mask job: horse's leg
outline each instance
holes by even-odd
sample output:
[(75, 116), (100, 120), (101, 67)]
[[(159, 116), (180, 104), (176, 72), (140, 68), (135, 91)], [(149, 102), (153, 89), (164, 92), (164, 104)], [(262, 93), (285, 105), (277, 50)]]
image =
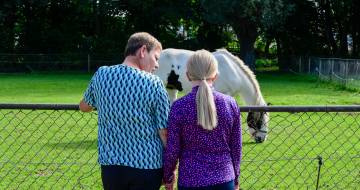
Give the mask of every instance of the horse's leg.
[(177, 96), (178, 90), (176, 89), (167, 89), (169, 88), (166, 89), (169, 96), (170, 101), (171, 105), (177, 98)]

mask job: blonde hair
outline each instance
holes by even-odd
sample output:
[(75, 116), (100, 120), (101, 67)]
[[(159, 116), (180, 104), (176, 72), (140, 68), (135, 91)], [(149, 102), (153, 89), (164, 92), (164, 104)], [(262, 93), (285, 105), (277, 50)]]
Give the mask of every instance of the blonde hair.
[(217, 74), (218, 70), (218, 65), (217, 61), (213, 55), (209, 51), (203, 50), (198, 50), (190, 57), (187, 63), (187, 73), (190, 81), (201, 81), (196, 95), (197, 113), (197, 123), (205, 129), (210, 130), (214, 129), (217, 125), (217, 115), (215, 103), (211, 87), (209, 85), (206, 81)]
[(150, 34), (146, 32), (139, 32), (132, 34), (129, 38), (127, 44), (125, 48), (124, 55), (125, 57), (129, 55), (135, 55), (137, 50), (143, 46), (144, 45), (146, 45), (148, 53), (149, 52), (156, 48), (160, 48), (158, 49), (162, 50), (162, 46), (160, 42), (153, 36)]

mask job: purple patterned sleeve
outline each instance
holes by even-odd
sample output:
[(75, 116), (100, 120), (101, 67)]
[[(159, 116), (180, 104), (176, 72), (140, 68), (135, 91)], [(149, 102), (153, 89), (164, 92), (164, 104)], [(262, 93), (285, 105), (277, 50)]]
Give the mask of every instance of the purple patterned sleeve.
[(235, 100), (232, 104), (233, 111), (234, 115), (234, 121), (231, 134), (230, 141), (231, 156), (234, 168), (235, 176), (235, 180), (234, 178), (235, 186), (239, 184), (240, 169), (240, 165), (242, 154), (242, 142), (241, 123), (241, 118), (240, 111), (236, 103), (236, 101)]
[(179, 119), (181, 119), (177, 116), (176, 109), (177, 111), (176, 105), (176, 101), (172, 106), (170, 110), (169, 118), (168, 123), (168, 129), (167, 146), (165, 150), (163, 161), (164, 177), (164, 181), (165, 183), (169, 183), (173, 182), (174, 178), (174, 173), (179, 156), (180, 146), (180, 130)]

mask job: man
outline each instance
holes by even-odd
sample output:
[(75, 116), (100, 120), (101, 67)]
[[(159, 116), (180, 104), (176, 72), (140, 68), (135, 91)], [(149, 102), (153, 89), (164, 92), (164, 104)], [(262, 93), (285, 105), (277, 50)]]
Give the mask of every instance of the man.
[(98, 161), (101, 166), (101, 174), (104, 189), (135, 190), (158, 190), (161, 184), (162, 178), (162, 157), (163, 147), (166, 141), (166, 133), (167, 119), (170, 105), (167, 93), (159, 77), (152, 74), (158, 67), (158, 61), (162, 47), (160, 42), (148, 33), (142, 32), (130, 35), (125, 51), (125, 59), (122, 65), (106, 66), (100, 67), (92, 78), (81, 102), (79, 106), (80, 110), (84, 112), (88, 112), (96, 108), (98, 113), (98, 149), (99, 157)]

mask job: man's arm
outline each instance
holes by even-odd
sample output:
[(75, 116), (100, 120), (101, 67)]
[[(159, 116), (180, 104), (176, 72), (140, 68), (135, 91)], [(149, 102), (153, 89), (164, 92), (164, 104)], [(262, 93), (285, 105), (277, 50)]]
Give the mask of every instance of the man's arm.
[(166, 147), (167, 137), (167, 126), (168, 116), (170, 109), (170, 104), (169, 100), (168, 95), (163, 84), (159, 78), (157, 85), (157, 89), (155, 111), (155, 119), (158, 129), (159, 136), (162, 142), (164, 147)]
[(165, 128), (163, 129), (159, 129), (159, 135), (164, 147), (166, 147), (167, 137), (167, 129)]
[(93, 107), (92, 107), (89, 105), (83, 100), (81, 100), (79, 105), (79, 109), (83, 112), (89, 112), (93, 111)]

